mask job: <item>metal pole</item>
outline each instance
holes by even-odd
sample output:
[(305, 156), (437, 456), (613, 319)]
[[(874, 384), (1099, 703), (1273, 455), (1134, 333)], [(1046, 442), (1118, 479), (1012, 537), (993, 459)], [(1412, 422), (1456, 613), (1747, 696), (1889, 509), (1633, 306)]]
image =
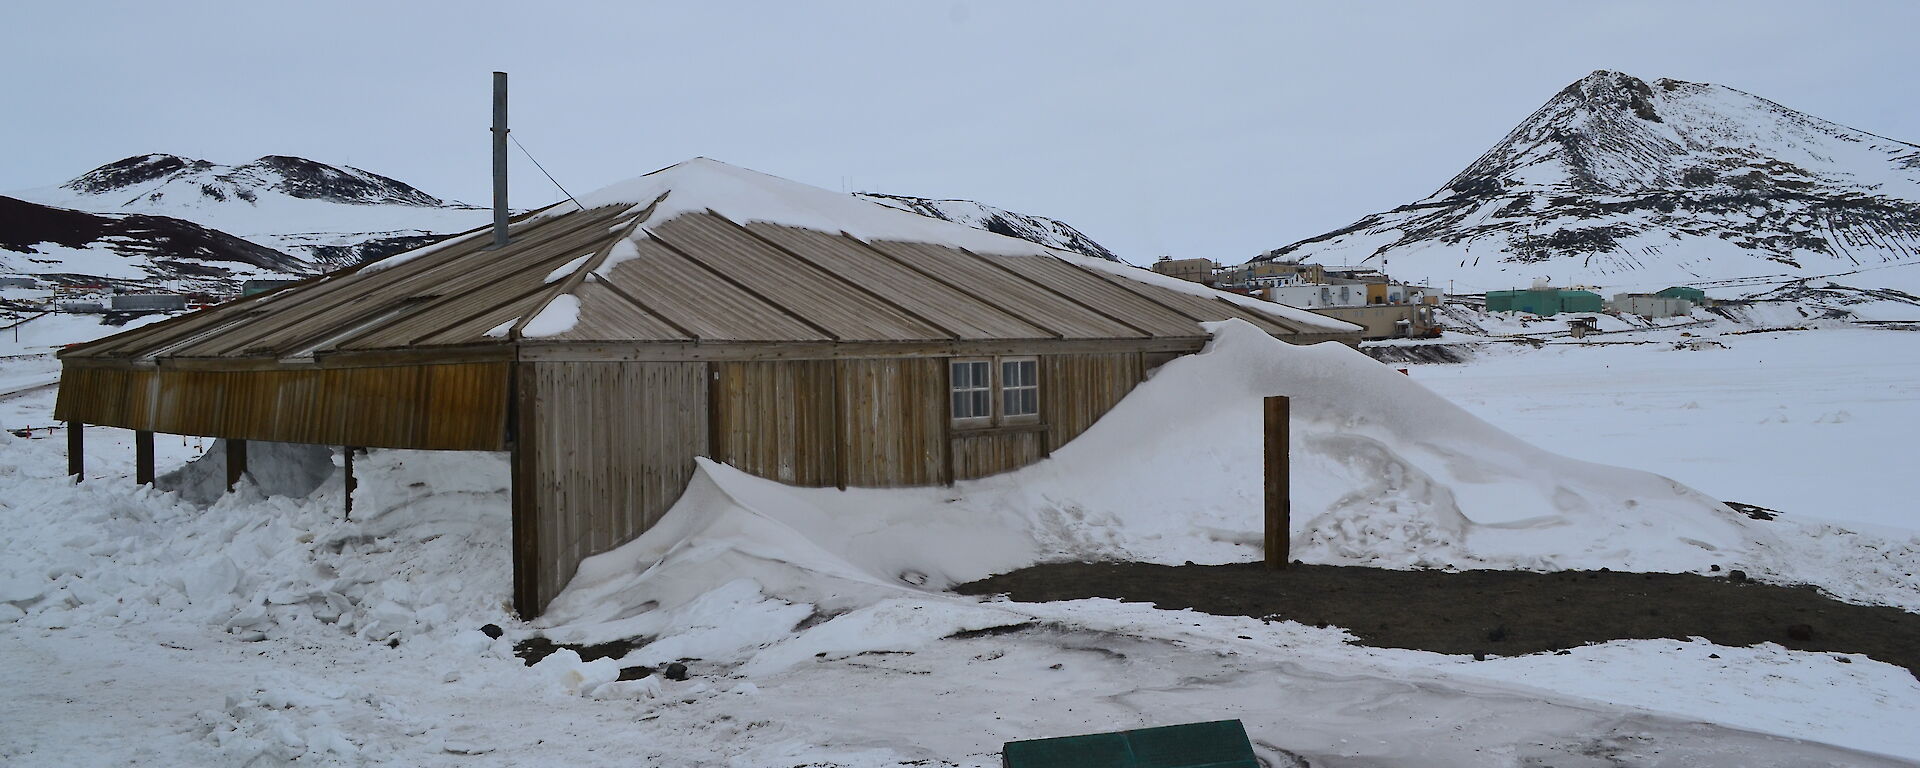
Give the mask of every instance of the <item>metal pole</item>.
[(1290, 480), (1289, 425), (1290, 398), (1283, 396), (1271, 396), (1264, 399), (1265, 517), (1264, 563), (1268, 569), (1281, 570), (1287, 568), (1290, 545)]
[(492, 247), (499, 248), (508, 245), (508, 192), (507, 181), (508, 149), (508, 100), (507, 73), (495, 71), (493, 75), (493, 128), (494, 239)]

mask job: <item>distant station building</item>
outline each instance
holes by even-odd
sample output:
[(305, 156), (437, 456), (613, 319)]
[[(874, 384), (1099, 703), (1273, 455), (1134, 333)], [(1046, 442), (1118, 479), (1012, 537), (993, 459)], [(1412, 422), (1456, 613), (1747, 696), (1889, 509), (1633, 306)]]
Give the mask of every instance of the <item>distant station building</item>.
[(1658, 291), (1655, 295), (1663, 297), (1680, 299), (1688, 301), (1697, 306), (1704, 306), (1708, 304), (1708, 300), (1704, 291), (1695, 287), (1675, 286)]
[(1562, 313), (1603, 311), (1605, 303), (1603, 297), (1591, 291), (1578, 289), (1563, 289), (1538, 286), (1529, 289), (1521, 290), (1490, 291), (1486, 294), (1487, 312), (1522, 312), (1543, 316), (1551, 316)]
[(137, 477), (151, 478), (153, 432), (226, 438), (230, 472), (244, 465), (246, 440), (345, 446), (510, 452), (515, 603), (525, 617), (540, 614), (585, 558), (613, 549), (652, 527), (682, 495), (701, 455), (783, 483), (819, 487), (940, 485), (1006, 471), (1041, 460), (1085, 431), (1161, 363), (1202, 349), (1211, 337), (1201, 323), (1239, 319), (1289, 343), (1359, 342), (1357, 326), (1107, 261), (1061, 252), (707, 160), (693, 160), (521, 218), (501, 248), (486, 230), (63, 350), (57, 417), (69, 423), (70, 471), (80, 470), (85, 423), (137, 430)]
[(1620, 293), (1614, 295), (1607, 305), (1609, 310), (1621, 313), (1638, 315), (1652, 319), (1690, 315), (1695, 303), (1689, 299), (1653, 294)]
[(1216, 265), (1212, 260), (1203, 258), (1175, 259), (1164, 257), (1153, 264), (1152, 268), (1154, 272), (1171, 277), (1205, 285), (1215, 284), (1214, 274)]

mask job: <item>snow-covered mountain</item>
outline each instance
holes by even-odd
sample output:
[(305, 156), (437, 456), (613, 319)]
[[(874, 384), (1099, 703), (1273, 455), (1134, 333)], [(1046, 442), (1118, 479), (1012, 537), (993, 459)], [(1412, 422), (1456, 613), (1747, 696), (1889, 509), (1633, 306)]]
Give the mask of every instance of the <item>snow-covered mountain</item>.
[(1667, 285), (1732, 286), (1872, 270), (1849, 284), (1882, 285), (1888, 280), (1920, 288), (1920, 266), (1889, 270), (1895, 265), (1920, 264), (1920, 147), (1848, 128), (1728, 87), (1663, 79), (1649, 83), (1620, 72), (1597, 71), (1563, 89), (1487, 152), (1426, 199), (1363, 218), (1350, 226), (1277, 249), (1259, 258), (1387, 267), (1398, 275), (1456, 281), (1459, 292), (1522, 287), (1538, 276), (1618, 290), (1658, 289)]
[(295, 275), (313, 271), (309, 263), (279, 251), (180, 219), (146, 214), (93, 214), (0, 196), (0, 274), (35, 276), (51, 282), (71, 284), (97, 284), (220, 293), (236, 290), (241, 279)]
[(303, 259), (322, 269), (344, 266), (416, 247), (448, 234), (484, 225), (490, 218), (488, 209), (443, 200), (400, 181), (359, 169), (273, 154), (241, 165), (225, 165), (167, 154), (146, 154), (103, 165), (61, 185), (16, 193), (17, 197), (44, 204), (97, 213), (140, 213), (181, 218)]
[(968, 200), (934, 199), (876, 193), (857, 193), (861, 198), (887, 206), (1059, 249), (1124, 263), (1119, 257), (1070, 225), (1054, 219), (1011, 212), (1003, 209)]

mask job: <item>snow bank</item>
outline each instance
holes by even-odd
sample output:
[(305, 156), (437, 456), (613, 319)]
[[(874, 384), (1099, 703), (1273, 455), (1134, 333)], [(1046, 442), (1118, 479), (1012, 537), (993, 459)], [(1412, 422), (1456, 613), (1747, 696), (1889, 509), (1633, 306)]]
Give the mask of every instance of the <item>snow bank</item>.
[[(305, 498), (320, 488), (334, 473), (334, 459), (330, 448), (323, 446), (248, 440), (246, 476), (263, 495)], [(202, 506), (211, 505), (226, 493), (226, 441), (216, 439), (207, 452), (184, 466), (155, 478), (155, 487), (161, 490), (177, 492), (183, 500)]]
[[(356, 463), (359, 486), (353, 520), (344, 519), (339, 477), (324, 448), (319, 450), (321, 464), (270, 460), (299, 450), (266, 451), (256, 478), (307, 486), (299, 497), (267, 496), (252, 481), (202, 507), (180, 492), (131, 488), (123, 477), (68, 484), (58, 451), (37, 450), (42, 444), (7, 436), (0, 438), (0, 471), (13, 491), (0, 502), (0, 601), (0, 620), (38, 628), (87, 625), (114, 627), (185, 618), (248, 639), (318, 631), (347, 632), (373, 641), (400, 642), (419, 636), (471, 631), (482, 621), (510, 621), (504, 605), (510, 582), (509, 519), (504, 458), (496, 454), (374, 451)], [(210, 459), (173, 473), (176, 478), (224, 477), (214, 450)]]
[(1536, 448), (1481, 421), (1413, 381), (1339, 344), (1293, 347), (1241, 321), (1214, 324), (1215, 339), (1203, 353), (1169, 362), (1082, 437), (1032, 467), (947, 488), (830, 490), (791, 488), (703, 460), (687, 493), (656, 527), (622, 548), (589, 560), (550, 607), (546, 622), (559, 636), (579, 641), (668, 632), (680, 621), (670, 614), (722, 584), (749, 578), (767, 601), (831, 613), (860, 609), (1052, 558), (1217, 563), (1258, 559), (1262, 532), (1261, 401), (1268, 394), (1292, 397), (1293, 557), (1315, 562), (1399, 567), (1572, 568), (1690, 571), (1767, 559), (1779, 547), (1770, 533), (1711, 498), (1658, 475), (1570, 460)]

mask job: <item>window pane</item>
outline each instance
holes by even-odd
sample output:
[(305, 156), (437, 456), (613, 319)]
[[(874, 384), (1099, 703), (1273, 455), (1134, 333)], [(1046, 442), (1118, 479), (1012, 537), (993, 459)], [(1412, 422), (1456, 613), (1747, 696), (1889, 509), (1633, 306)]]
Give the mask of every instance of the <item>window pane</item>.
[(965, 393), (957, 392), (952, 393), (952, 414), (953, 418), (966, 418), (970, 416), (968, 408), (970, 404), (970, 400)]
[(953, 363), (951, 367), (952, 388), (957, 389), (964, 389), (969, 387), (971, 367), (967, 364), (963, 363)]
[(1012, 362), (1002, 362), (1002, 387), (1016, 387), (1021, 385), (1020, 373), (1018, 363)]
[(975, 362), (969, 364), (972, 369), (971, 380), (973, 386), (982, 388), (991, 386), (989, 362)]
[(1037, 389), (1030, 388), (1022, 391), (1021, 395), (1023, 408), (1022, 413), (1027, 414), (1037, 414), (1038, 410), (1037, 393)]
[(971, 415), (976, 416), (986, 416), (990, 414), (991, 410), (991, 403), (989, 390), (977, 390), (972, 393), (973, 400), (972, 404), (973, 408)]

